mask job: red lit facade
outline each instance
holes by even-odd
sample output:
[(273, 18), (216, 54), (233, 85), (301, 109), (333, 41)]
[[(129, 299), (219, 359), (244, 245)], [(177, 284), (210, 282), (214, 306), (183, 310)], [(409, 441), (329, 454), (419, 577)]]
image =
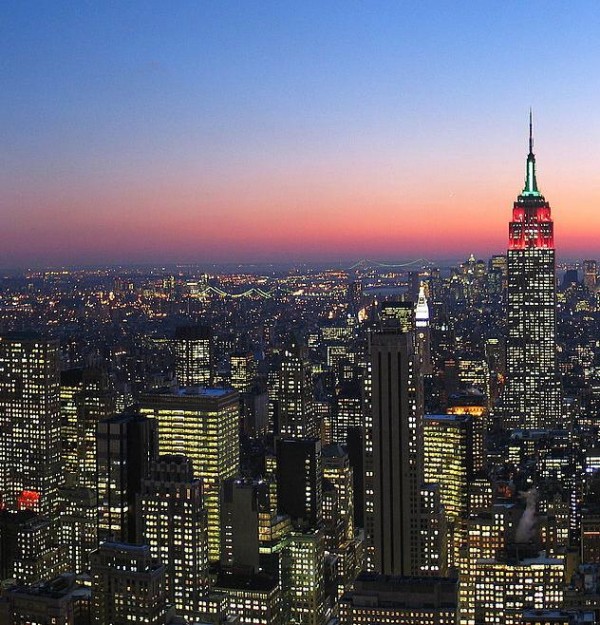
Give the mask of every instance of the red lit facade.
[(17, 499), (17, 510), (28, 510), (37, 511), (40, 499), (40, 495), (37, 491), (23, 490)]
[(553, 224), (550, 205), (542, 195), (531, 196), (527, 195), (520, 195), (513, 207), (512, 220), (509, 224), (509, 237), (508, 250), (519, 250), (531, 248), (554, 249)]

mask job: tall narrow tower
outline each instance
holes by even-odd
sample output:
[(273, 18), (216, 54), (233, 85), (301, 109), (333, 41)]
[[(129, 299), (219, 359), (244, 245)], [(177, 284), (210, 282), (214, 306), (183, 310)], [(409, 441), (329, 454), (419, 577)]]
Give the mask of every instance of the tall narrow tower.
[(532, 118), (530, 111), (529, 138), (529, 150), (524, 188), (514, 204), (512, 218), (509, 227), (509, 240), (507, 256), (508, 289), (507, 294), (507, 388), (504, 400), (505, 425), (510, 428), (547, 429), (560, 425), (560, 388), (557, 375), (555, 335), (556, 315), (555, 253), (553, 237), (553, 225), (550, 206), (538, 189), (536, 177), (536, 164), (533, 149)]
[(375, 571), (388, 575), (419, 575), (422, 556), (419, 530), (420, 514), (420, 487), (422, 483), (422, 432), (423, 400), (422, 381), (417, 372), (418, 366), (415, 351), (415, 326), (413, 305), (407, 302), (388, 306), (383, 310), (381, 328), (371, 335), (370, 353), (372, 365), (372, 429), (369, 433), (368, 447), (372, 447), (372, 453), (366, 454), (366, 470), (369, 495), (366, 510), (367, 538), (373, 545)]
[(62, 480), (60, 450), (60, 405), (59, 346), (57, 340), (46, 338), (35, 332), (12, 332), (0, 336), (0, 505), (10, 510), (29, 509), (54, 519), (58, 511), (58, 492)]
[(416, 348), (418, 359), (420, 375), (428, 375), (432, 374), (431, 350), (430, 345), (430, 317), (429, 308), (425, 292), (425, 285), (421, 282), (417, 303), (415, 308), (416, 330)]

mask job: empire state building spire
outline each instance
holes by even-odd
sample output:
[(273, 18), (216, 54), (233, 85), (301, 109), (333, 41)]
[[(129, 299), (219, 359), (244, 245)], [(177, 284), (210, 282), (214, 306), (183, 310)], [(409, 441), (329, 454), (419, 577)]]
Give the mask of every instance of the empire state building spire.
[(522, 193), (523, 196), (539, 196), (541, 195), (538, 189), (537, 184), (535, 166), (535, 156), (533, 152), (533, 135), (532, 112), (530, 108), (529, 117), (529, 151), (527, 159), (527, 165), (525, 182), (525, 186)]

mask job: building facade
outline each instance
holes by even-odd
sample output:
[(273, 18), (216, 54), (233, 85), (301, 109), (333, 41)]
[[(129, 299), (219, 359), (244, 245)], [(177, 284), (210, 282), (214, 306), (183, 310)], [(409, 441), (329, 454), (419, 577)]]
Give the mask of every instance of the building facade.
[(512, 219), (509, 225), (509, 242), (507, 256), (507, 384), (503, 408), (505, 425), (510, 428), (549, 429), (559, 426), (561, 411), (560, 388), (557, 375), (556, 354), (556, 287), (554, 233), (550, 206), (538, 189), (537, 185), (531, 121), (530, 117), (530, 134), (525, 187), (514, 204)]

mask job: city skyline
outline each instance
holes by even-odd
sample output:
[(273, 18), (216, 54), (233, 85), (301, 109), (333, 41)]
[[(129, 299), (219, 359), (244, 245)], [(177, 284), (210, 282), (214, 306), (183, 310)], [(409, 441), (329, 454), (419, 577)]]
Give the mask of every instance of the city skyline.
[[(598, 48), (595, 33), (600, 11), (593, 2), (578, 3), (577, 8), (542, 2), (486, 8), (460, 2), (447, 8), (431, 3), (417, 7), (303, 3), (302, 8), (278, 4), (210, 6), (182, 3), (168, 12), (157, 2), (116, 7), (54, 3), (43, 8), (9, 1), (0, 10), (6, 33), (4, 115), (0, 127), (6, 142), (0, 208), (5, 224), (0, 268), (147, 263), (329, 261), (367, 257), (381, 260), (478, 256), (504, 252), (508, 236), (504, 215), (525, 176), (521, 157), (527, 147), (526, 114), (533, 106), (542, 192), (553, 198), (558, 258), (596, 257), (600, 217), (595, 209), (600, 190), (593, 180), (599, 159), (600, 127), (593, 118), (598, 92), (592, 80)], [(532, 44), (532, 31), (545, 46)]]

